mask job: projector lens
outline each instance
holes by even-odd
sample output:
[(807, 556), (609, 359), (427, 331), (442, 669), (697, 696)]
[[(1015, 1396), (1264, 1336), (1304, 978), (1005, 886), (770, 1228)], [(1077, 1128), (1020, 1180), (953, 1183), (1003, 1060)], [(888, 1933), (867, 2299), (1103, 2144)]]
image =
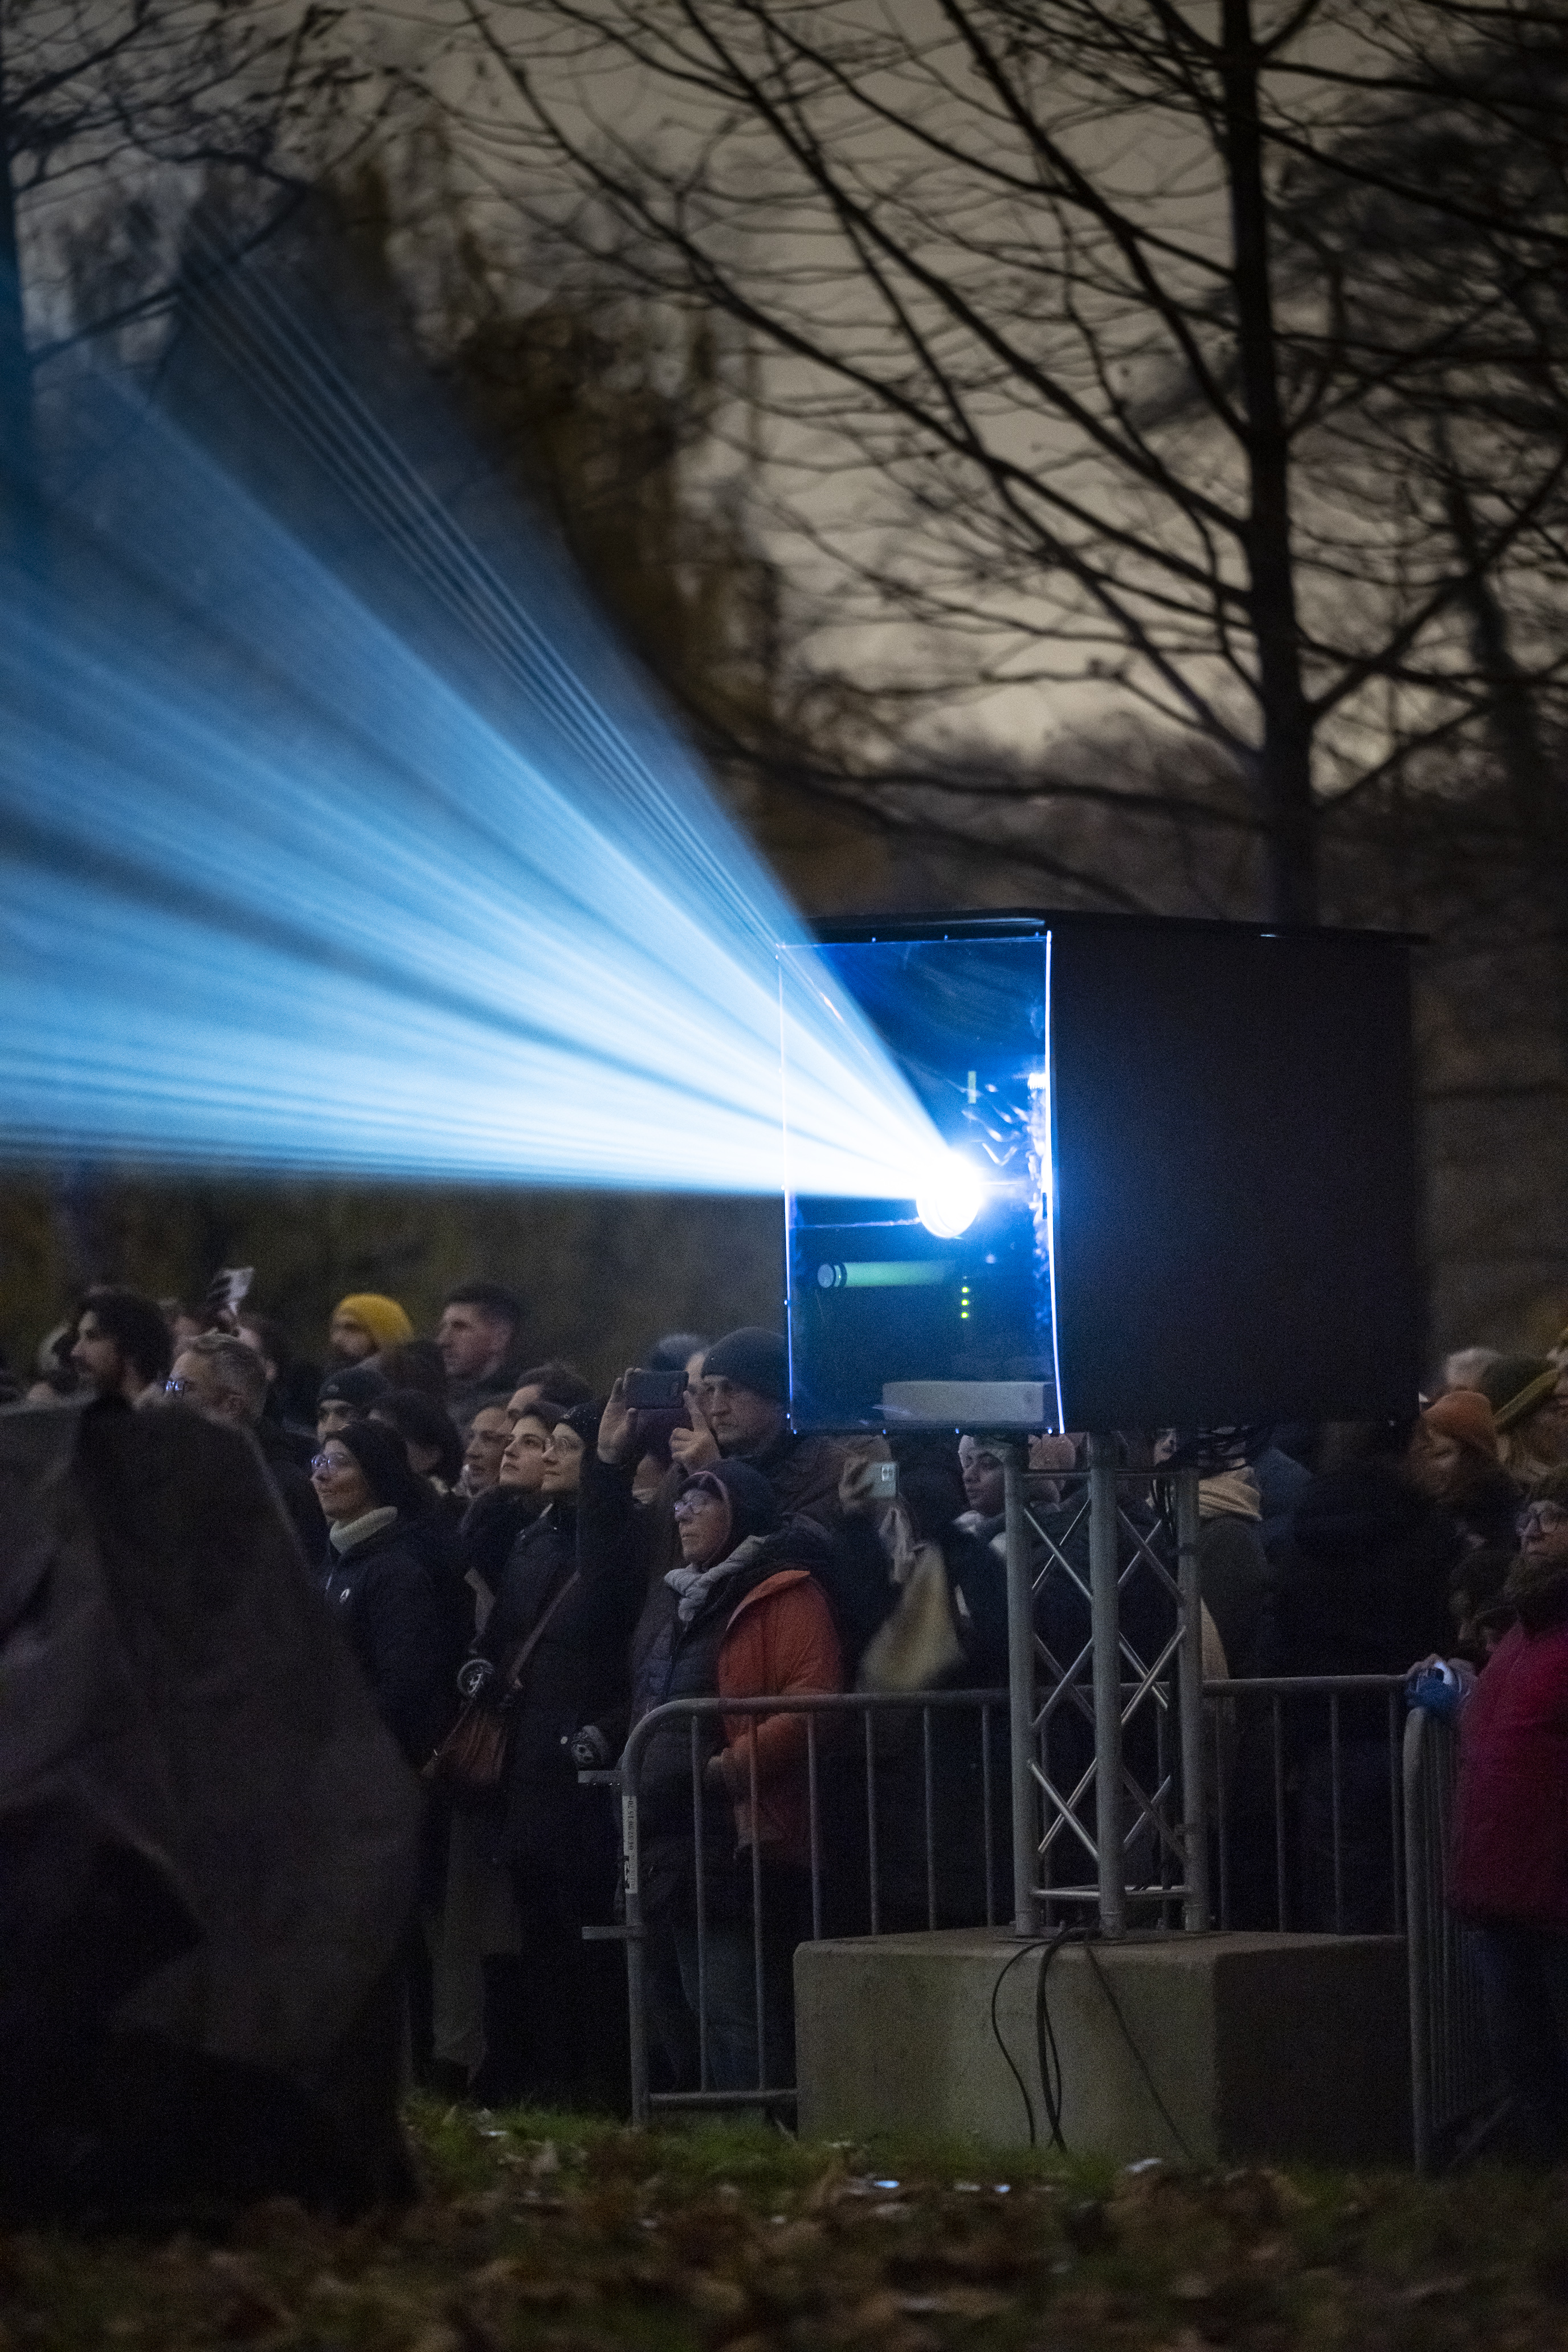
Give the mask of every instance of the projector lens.
[(957, 1153), (950, 1153), (930, 1169), (917, 1192), (915, 1203), (919, 1219), (933, 1235), (944, 1239), (957, 1238), (970, 1227), (984, 1203), (984, 1189), (982, 1178), (973, 1165)]

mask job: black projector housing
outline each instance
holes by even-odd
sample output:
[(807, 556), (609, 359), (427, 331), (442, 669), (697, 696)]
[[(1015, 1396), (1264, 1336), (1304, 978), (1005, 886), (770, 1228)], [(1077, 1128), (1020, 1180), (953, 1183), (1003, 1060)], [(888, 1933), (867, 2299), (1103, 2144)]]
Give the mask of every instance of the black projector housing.
[(811, 937), (900, 1064), (945, 1139), (987, 1167), (994, 1197), (966, 1234), (945, 1241), (921, 1224), (911, 1202), (837, 1201), (791, 1192), (786, 1206), (793, 1417), (798, 1428), (975, 1427), (1110, 1430), (1405, 1415), (1416, 1409), (1422, 1338), (1409, 960), (1415, 940), (1398, 935), (1013, 910), (823, 923)]

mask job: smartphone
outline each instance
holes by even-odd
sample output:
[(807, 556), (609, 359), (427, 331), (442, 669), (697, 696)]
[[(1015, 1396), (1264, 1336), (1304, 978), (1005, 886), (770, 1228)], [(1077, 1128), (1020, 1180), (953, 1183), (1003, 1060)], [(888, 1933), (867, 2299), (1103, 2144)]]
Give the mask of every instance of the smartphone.
[(625, 1401), (629, 1407), (668, 1411), (679, 1406), (683, 1398), (687, 1378), (683, 1370), (660, 1370), (639, 1369), (627, 1371), (625, 1381)]
[(254, 1269), (250, 1267), (225, 1267), (218, 1270), (209, 1284), (205, 1297), (203, 1310), (205, 1328), (232, 1334), (237, 1328), (236, 1318), (238, 1308), (248, 1294), (254, 1280)]

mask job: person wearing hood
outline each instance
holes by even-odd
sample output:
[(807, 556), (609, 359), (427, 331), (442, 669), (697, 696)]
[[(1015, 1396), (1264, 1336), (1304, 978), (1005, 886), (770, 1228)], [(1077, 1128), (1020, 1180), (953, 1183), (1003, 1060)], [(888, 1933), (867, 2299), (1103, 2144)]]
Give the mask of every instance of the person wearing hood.
[(573, 1746), (584, 1727), (626, 1704), (628, 1643), (641, 1598), (580, 1559), (576, 1523), (583, 1463), (596, 1443), (601, 1407), (593, 1402), (563, 1409), (542, 1400), (515, 1423), (513, 1443), (542, 1433), (540, 1492), (544, 1507), (516, 1538), (500, 1573), (496, 1598), (474, 1652), (515, 1688), (505, 1784), (492, 1816), (492, 1851), (510, 1876), (520, 1925), (521, 1953), (486, 1962), (485, 2063), (475, 2084), (475, 2096), (625, 2110), (629, 2070), (624, 1966), (614, 1942), (584, 1940), (583, 1927), (612, 1924), (616, 1877), (615, 1824), (600, 1790), (580, 1787)]
[(326, 1437), (312, 1465), (312, 1483), (329, 1529), (330, 1561), (321, 1581), (329, 1604), (362, 1667), (381, 1716), (412, 1767), (421, 1767), (430, 1750), (441, 1702), (442, 1633), (437, 1596), (426, 1568), (409, 1543), (409, 1530), (428, 1506), (424, 1484), (410, 1466), (403, 1440), (393, 1429), (359, 1419)]
[[(655, 1934), (649, 1975), (654, 2020), (678, 2085), (695, 2083), (699, 1991), (698, 1870), (703, 1874), (709, 2085), (719, 2090), (794, 2082), (792, 1957), (810, 1918), (810, 1833), (806, 1717), (784, 1713), (699, 1718), (703, 1755), (700, 1822), (694, 1821), (689, 1726), (683, 1720), (656, 1734), (645, 1752), (642, 1782), (644, 1913)], [(673, 1505), (681, 1558), (662, 1580), (672, 1602), (637, 1664), (633, 1694), (633, 1722), (669, 1701), (701, 1696), (733, 1698), (837, 1692), (843, 1685), (842, 1654), (832, 1611), (810, 1564), (827, 1558), (826, 1539), (809, 1520), (779, 1526), (773, 1487), (753, 1465), (730, 1458), (683, 1478)], [(759, 2045), (752, 1892), (753, 1853), (762, 1879), (763, 2040)]]
[(838, 1486), (846, 1455), (839, 1441), (821, 1433), (796, 1435), (789, 1427), (788, 1349), (784, 1335), (758, 1327), (742, 1327), (722, 1338), (706, 1351), (699, 1390), (688, 1391), (692, 1428), (674, 1431), (669, 1442), (673, 1460), (688, 1475), (726, 1458), (743, 1462), (768, 1480), (782, 1517), (807, 1516), (828, 1527), (838, 1517)]
[(1474, 1928), (1493, 2053), (1513, 2096), (1509, 2126), (1519, 2153), (1546, 2163), (1568, 2158), (1568, 1470), (1547, 1476), (1519, 1520), (1521, 1554), (1503, 1590), (1518, 1621), (1500, 1642), (1462, 1708), (1448, 1893), (1451, 1907)]

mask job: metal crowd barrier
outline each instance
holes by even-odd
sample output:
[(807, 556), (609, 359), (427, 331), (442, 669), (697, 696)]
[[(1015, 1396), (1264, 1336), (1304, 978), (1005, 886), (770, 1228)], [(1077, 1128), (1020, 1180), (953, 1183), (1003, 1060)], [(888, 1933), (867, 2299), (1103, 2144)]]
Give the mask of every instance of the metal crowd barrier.
[[(779, 1906), (759, 1847), (742, 1851), (727, 1884), (731, 1904), (739, 1884), (749, 1921), (717, 1916), (709, 1865), (715, 1821), (733, 1822), (727, 1796), (704, 1785), (710, 1717), (803, 1718), (809, 1851), (786, 1940), (944, 1926), (997, 1926), (1009, 1917), (1008, 1692), (993, 1690), (679, 1700), (655, 1710), (637, 1726), (615, 1772), (602, 1774), (620, 1801), (625, 1917), (626, 1948), (634, 2121), (668, 2108), (793, 2108), (793, 2045), (769, 2066), (768, 2026), (778, 2039)], [(1405, 1934), (1409, 1920), (1417, 2151), (1423, 2160), (1484, 2093), (1484, 2041), (1462, 1940), (1442, 1910), (1449, 1765), (1419, 1712), (1404, 1727), (1403, 1677), (1311, 1677), (1205, 1685), (1205, 1817), (1220, 1927)], [(679, 1909), (692, 2029), (687, 2063), (662, 2076), (649, 1995), (675, 1988), (669, 1914), (646, 1905), (644, 1763), (652, 1740), (684, 1724), (689, 1769), (690, 1900)], [(715, 2082), (714, 1969), (732, 1969), (742, 1945), (754, 2062), (742, 2084)], [(1128, 1893), (1141, 1924), (1181, 1931), (1182, 1889), (1153, 1883)], [(957, 1818), (937, 1755), (954, 1717), (973, 1727)], [(888, 1849), (896, 1842), (904, 1866), (901, 1892), (889, 1892)], [(969, 1858), (954, 1916), (950, 1864)], [(748, 1790), (754, 1818), (759, 1790), (753, 1746)], [(889, 1814), (912, 1796), (920, 1819)]]
[(1478, 2147), (1506, 2104), (1495, 2074), (1487, 2039), (1480, 1983), (1468, 1935), (1446, 1906), (1446, 1872), (1458, 1744), (1453, 1724), (1417, 1707), (1410, 1711), (1404, 1732), (1403, 1786), (1408, 1891), (1408, 1948), (1414, 2141), (1416, 2167), (1426, 2172), (1442, 2170)]
[(1218, 1926), (1223, 1929), (1353, 1933), (1404, 1933), (1405, 1909), (1401, 1759), (1405, 1676), (1319, 1676), (1209, 1681), (1204, 1685), (1213, 1782), (1211, 1814)]

